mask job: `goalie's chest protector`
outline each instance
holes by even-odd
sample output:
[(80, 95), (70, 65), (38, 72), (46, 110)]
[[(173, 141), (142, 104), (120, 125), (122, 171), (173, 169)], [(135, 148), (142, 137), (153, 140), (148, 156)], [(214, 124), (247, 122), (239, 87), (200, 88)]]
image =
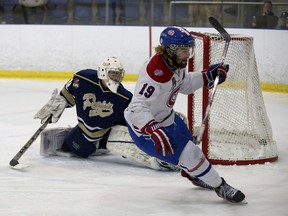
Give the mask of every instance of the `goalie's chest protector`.
[(85, 124), (87, 128), (91, 127), (96, 129), (97, 128), (108, 128), (117, 124), (120, 124), (124, 119), (123, 113), (125, 109), (128, 105), (132, 97), (132, 93), (125, 89), (122, 84), (118, 88), (118, 92), (114, 93), (109, 90), (103, 89), (97, 76), (97, 72), (94, 70), (84, 70), (77, 73), (74, 77), (71, 84), (68, 89), (68, 90), (74, 97), (76, 105), (78, 119), (80, 118)]

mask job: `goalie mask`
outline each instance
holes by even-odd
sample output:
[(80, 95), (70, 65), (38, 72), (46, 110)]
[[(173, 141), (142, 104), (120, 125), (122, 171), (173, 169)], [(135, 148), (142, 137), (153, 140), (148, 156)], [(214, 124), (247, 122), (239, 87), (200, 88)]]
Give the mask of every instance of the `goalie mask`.
[(103, 80), (107, 86), (112, 92), (116, 93), (119, 85), (122, 80), (124, 76), (125, 72), (119, 60), (115, 57), (110, 57), (103, 60), (98, 69), (98, 75), (99, 79)]
[(182, 27), (176, 26), (166, 27), (162, 32), (160, 36), (160, 42), (161, 46), (165, 52), (171, 56), (171, 58), (176, 67), (180, 67), (181, 68), (186, 67), (188, 58), (191, 58), (194, 54), (194, 39), (190, 33), (189, 31)]

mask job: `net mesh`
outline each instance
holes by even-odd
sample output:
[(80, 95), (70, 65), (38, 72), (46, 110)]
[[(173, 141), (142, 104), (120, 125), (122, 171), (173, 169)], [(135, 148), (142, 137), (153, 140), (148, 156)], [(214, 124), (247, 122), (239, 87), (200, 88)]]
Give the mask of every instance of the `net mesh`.
[[(254, 51), (253, 42), (253, 38), (239, 35), (231, 35), (231, 40), (225, 62), (225, 64), (229, 64), (230, 68), (228, 73), (226, 82), (218, 86), (213, 102), (209, 119), (208, 133), (209, 139), (208, 143), (203, 143), (201, 148), (207, 148), (207, 158), (222, 161), (249, 161), (250, 164), (257, 160), (277, 157), (277, 148), (276, 143), (273, 139), (271, 124), (267, 115), (260, 84)], [(203, 71), (204, 54), (203, 50), (207, 50), (209, 57), (209, 64), (220, 63), (225, 42), (219, 35), (204, 33), (206, 34), (193, 34), (195, 39), (195, 55), (193, 61), (193, 71)], [(193, 112), (193, 131), (196, 136), (202, 123), (202, 108), (208, 106), (203, 101), (203, 91), (199, 89), (194, 95), (194, 102), (193, 107), (188, 108), (188, 112)], [(209, 40), (203, 39), (208, 36)]]

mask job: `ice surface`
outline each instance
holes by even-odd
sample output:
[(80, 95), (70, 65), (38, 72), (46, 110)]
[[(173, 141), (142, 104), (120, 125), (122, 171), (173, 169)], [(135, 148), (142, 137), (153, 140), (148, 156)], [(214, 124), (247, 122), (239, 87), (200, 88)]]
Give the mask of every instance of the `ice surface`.
[[(0, 215), (34, 216), (45, 215), (72, 216), (76, 215), (119, 216), (161, 216), (206, 215), (220, 216), (241, 215), (282, 216), (287, 215), (288, 207), (288, 150), (286, 137), (288, 117), (288, 94), (264, 93), (265, 105), (272, 124), (275, 139), (277, 143), (279, 158), (278, 162), (261, 165), (237, 166), (214, 166), (229, 184), (242, 190), (246, 194), (248, 205), (235, 205), (224, 202), (212, 191), (203, 190), (195, 187), (177, 172), (165, 172), (155, 171), (132, 163), (128, 160), (116, 155), (99, 156), (86, 159), (55, 157), (40, 157), (39, 137), (32, 145), (18, 162), (30, 166), (18, 171), (9, 167), (9, 162), (40, 126), (39, 120), (33, 119), (34, 114), (48, 101), (54, 88), (61, 89), (66, 81), (48, 81), (32, 80), (0, 79), (0, 86), (0, 143)], [(73, 126), (77, 123), (74, 109), (66, 109), (58, 123), (47, 127)], [(186, 96), (179, 95), (176, 105), (175, 110), (186, 113)], [(123, 83), (127, 88), (133, 91), (134, 83)]]

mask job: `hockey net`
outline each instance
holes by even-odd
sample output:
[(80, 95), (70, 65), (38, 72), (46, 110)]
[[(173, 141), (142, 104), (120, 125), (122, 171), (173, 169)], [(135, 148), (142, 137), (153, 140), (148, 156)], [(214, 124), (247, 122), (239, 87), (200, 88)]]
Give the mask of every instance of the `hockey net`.
[[(230, 68), (228, 73), (226, 82), (218, 86), (211, 109), (209, 120), (204, 133), (202, 141), (202, 150), (211, 163), (216, 164), (230, 165), (234, 164), (243, 165), (277, 161), (277, 148), (276, 143), (273, 139), (271, 124), (267, 115), (260, 84), (254, 51), (253, 42), (253, 38), (248, 36), (238, 35), (231, 35), (231, 40), (227, 55), (225, 60), (225, 64), (229, 64)], [(200, 71), (212, 64), (219, 63), (221, 59), (225, 42), (222, 37), (216, 34), (202, 33), (192, 32), (195, 42), (195, 56), (189, 60), (189, 71)], [(208, 101), (209, 91), (203, 88), (203, 90), (199, 90), (193, 94), (188, 96), (188, 112), (189, 128), (196, 137), (199, 130), (204, 116)]]

